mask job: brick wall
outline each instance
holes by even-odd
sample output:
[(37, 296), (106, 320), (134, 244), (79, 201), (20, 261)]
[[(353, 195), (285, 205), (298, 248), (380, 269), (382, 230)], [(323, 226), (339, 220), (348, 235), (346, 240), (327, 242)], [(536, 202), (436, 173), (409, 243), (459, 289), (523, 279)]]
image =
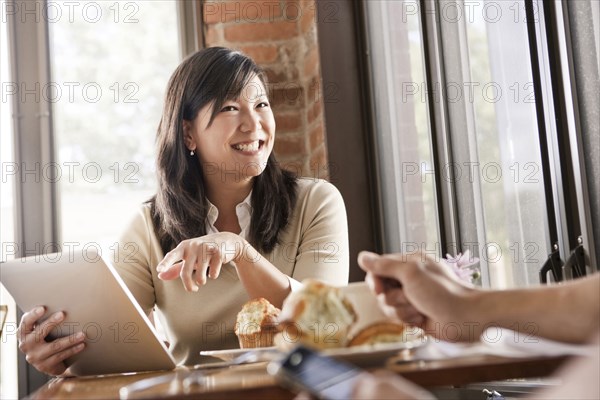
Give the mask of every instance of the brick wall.
[(266, 70), (269, 82), (270, 99), (276, 119), (277, 133), (274, 151), (280, 163), (304, 176), (314, 176), (327, 178), (327, 152), (323, 111), (319, 53), (316, 29), (315, 0), (203, 0), (204, 36), (205, 46), (222, 46), (242, 50)]

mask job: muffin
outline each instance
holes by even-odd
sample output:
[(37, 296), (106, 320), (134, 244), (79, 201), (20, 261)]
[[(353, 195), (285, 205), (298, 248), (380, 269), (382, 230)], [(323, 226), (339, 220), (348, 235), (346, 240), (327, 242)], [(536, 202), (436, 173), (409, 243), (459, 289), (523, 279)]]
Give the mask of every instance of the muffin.
[(274, 306), (267, 300), (263, 298), (258, 298), (245, 303), (237, 316), (235, 330), (241, 348), (247, 348), (268, 347), (273, 346), (274, 335), (278, 332), (277, 325), (277, 320), (280, 310)]
[(382, 321), (369, 325), (355, 334), (349, 341), (348, 346), (369, 345), (383, 343), (393, 343), (405, 341), (405, 325), (398, 323), (387, 321)]
[(345, 347), (347, 343), (349, 330), (356, 319), (356, 314), (352, 305), (345, 297), (339, 288), (331, 286), (316, 280), (308, 279), (303, 282), (303, 288), (290, 294), (283, 303), (282, 311), (279, 317), (279, 328), (281, 332), (277, 339), (277, 347), (289, 347), (300, 343), (318, 349)]

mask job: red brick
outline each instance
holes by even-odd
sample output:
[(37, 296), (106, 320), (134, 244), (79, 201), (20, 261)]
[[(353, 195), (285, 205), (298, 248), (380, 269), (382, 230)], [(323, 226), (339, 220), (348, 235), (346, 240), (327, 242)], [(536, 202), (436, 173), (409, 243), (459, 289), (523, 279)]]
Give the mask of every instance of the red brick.
[(259, 0), (255, 1), (243, 0), (227, 0), (215, 1), (209, 0), (203, 3), (203, 9), (204, 23), (209, 24), (233, 22), (236, 23), (266, 21), (270, 22), (282, 19), (283, 15), (281, 7), (278, 1), (270, 0)]
[(298, 176), (304, 176), (304, 158), (284, 158), (282, 159), (278, 158), (277, 160), (280, 166), (284, 169), (290, 171), (294, 173)]
[(299, 77), (298, 70), (294, 66), (284, 67), (279, 66), (276, 68), (265, 68), (266, 75), (269, 83), (280, 86), (287, 87), (298, 86), (297, 82)]
[(271, 68), (264, 68), (265, 73), (267, 77), (269, 84), (277, 85), (278, 84), (284, 83), (287, 79), (287, 77), (285, 71), (279, 70), (275, 70)]
[(316, 26), (316, 16), (315, 12), (316, 4), (312, 2), (314, 4), (309, 4), (303, 7), (300, 22), (301, 33), (304, 34)]
[(321, 83), (317, 76), (313, 76), (308, 82), (307, 91), (307, 105), (311, 105), (322, 100), (322, 90)]
[(295, 22), (282, 21), (277, 22), (255, 23), (241, 23), (225, 27), (225, 39), (232, 42), (252, 42), (274, 40), (284, 40), (289, 39), (297, 35), (297, 26)]
[(322, 115), (323, 108), (322, 104), (320, 100), (314, 102), (311, 107), (310, 103), (308, 104), (309, 108), (307, 114), (307, 121), (309, 125), (318, 118)]
[(306, 151), (306, 141), (304, 136), (299, 135), (285, 134), (277, 135), (274, 146), (274, 151), (277, 157), (282, 159), (286, 156), (288, 158), (294, 156), (294, 157), (305, 156), (307, 152)]
[(282, 85), (278, 85), (270, 90), (270, 99), (272, 107), (276, 108), (281, 106), (292, 107), (298, 107), (303, 105), (303, 89), (297, 84), (292, 82)]
[(277, 46), (273, 45), (258, 45), (254, 46), (241, 46), (240, 49), (245, 53), (251, 57), (257, 64), (265, 64), (272, 63), (278, 60), (278, 50)]
[[(296, 0), (288, 0), (283, 3), (282, 14), (283, 18), (289, 21), (299, 21), (303, 13), (303, 9), (305, 6), (300, 1)], [(306, 1), (302, 2), (306, 4)]]
[(222, 43), (222, 29), (220, 26), (208, 25), (206, 26), (205, 35), (205, 41), (208, 46), (212, 46), (217, 45)]
[(317, 178), (325, 179), (329, 179), (329, 171), (330, 167), (327, 162), (326, 146), (322, 146), (312, 153), (310, 158), (309, 165), (310, 173), (309, 171), (310, 176)]
[(302, 120), (299, 112), (294, 113), (277, 113), (275, 116), (276, 126), (278, 132), (284, 132), (297, 131), (301, 128), (302, 124)]
[(303, 71), (305, 77), (316, 75), (318, 72), (319, 60), (318, 45), (313, 45), (304, 59), (304, 66)]
[(323, 125), (319, 122), (310, 132), (309, 138), (310, 142), (310, 149), (311, 151), (315, 149), (321, 145), (322, 144), (324, 144), (324, 134)]

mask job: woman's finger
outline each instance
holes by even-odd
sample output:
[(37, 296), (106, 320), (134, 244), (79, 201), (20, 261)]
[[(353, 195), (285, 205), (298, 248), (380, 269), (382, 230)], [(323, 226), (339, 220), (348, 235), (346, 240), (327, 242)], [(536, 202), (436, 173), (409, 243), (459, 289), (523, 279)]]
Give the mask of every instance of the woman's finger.
[(85, 340), (85, 335), (82, 331), (65, 337), (63, 337), (55, 340), (42, 346), (37, 353), (37, 358), (43, 362), (57, 354), (62, 352), (69, 348), (73, 347), (84, 342)]
[(189, 252), (189, 255), (186, 256), (183, 261), (181, 270), (180, 275), (183, 285), (186, 291), (191, 291), (198, 292), (199, 288), (194, 281), (193, 275), (197, 267), (197, 258), (195, 252)]
[(182, 260), (185, 252), (185, 248), (187, 244), (187, 241), (183, 241), (175, 248), (166, 254), (161, 262), (157, 266), (157, 270), (159, 273), (168, 271), (174, 264)]
[(64, 320), (65, 314), (62, 312), (57, 312), (52, 315), (43, 322), (38, 325), (21, 340), (19, 346), (20, 350), (27, 354), (33, 349), (41, 343), (46, 344), (45, 339), (51, 331), (55, 328)]
[(19, 342), (23, 342), (28, 334), (34, 331), (35, 323), (45, 314), (45, 307), (41, 306), (38, 306), (23, 315), (21, 319), (17, 333), (17, 337)]
[(222, 256), (220, 252), (219, 251), (215, 251), (210, 259), (209, 264), (209, 277), (212, 279), (216, 279), (219, 277), (222, 266)]
[(183, 264), (182, 260), (172, 265), (166, 270), (158, 273), (158, 278), (162, 280), (172, 280), (178, 278), (179, 278)]
[[(62, 312), (57, 312), (53, 314), (43, 322), (37, 326), (35, 328), (32, 334), (36, 335), (40, 340), (44, 340), (49, 334), (53, 330), (58, 327), (59, 324), (62, 323), (65, 318), (65, 313), (61, 311)], [(61, 334), (61, 332), (57, 332), (57, 336)]]
[(209, 266), (209, 260), (205, 257), (202, 259), (198, 259), (197, 265), (197, 269), (195, 275), (195, 281), (201, 286), (205, 285), (207, 280), (206, 277), (208, 272)]
[(46, 359), (38, 363), (37, 368), (48, 373), (52, 375), (61, 375), (66, 370), (66, 366), (64, 364), (64, 360), (82, 351), (85, 347), (85, 343), (77, 343), (59, 352), (55, 353)]

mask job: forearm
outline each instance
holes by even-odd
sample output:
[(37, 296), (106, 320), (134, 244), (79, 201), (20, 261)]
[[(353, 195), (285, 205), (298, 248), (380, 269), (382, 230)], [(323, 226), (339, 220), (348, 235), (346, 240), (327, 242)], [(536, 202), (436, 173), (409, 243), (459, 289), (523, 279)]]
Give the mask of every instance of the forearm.
[(479, 291), (477, 295), (477, 314), (474, 318), (481, 323), (481, 327), (496, 326), (512, 329), (521, 332), (564, 342), (582, 343), (589, 339), (599, 328), (600, 302), (600, 273), (593, 276), (562, 284), (529, 289), (521, 289), (501, 291)]
[(289, 278), (278, 269), (250, 245), (246, 243), (245, 248), (242, 256), (235, 261), (239, 278), (251, 299), (261, 297), (265, 298), (275, 306), (281, 308), (284, 300), (290, 292)]

